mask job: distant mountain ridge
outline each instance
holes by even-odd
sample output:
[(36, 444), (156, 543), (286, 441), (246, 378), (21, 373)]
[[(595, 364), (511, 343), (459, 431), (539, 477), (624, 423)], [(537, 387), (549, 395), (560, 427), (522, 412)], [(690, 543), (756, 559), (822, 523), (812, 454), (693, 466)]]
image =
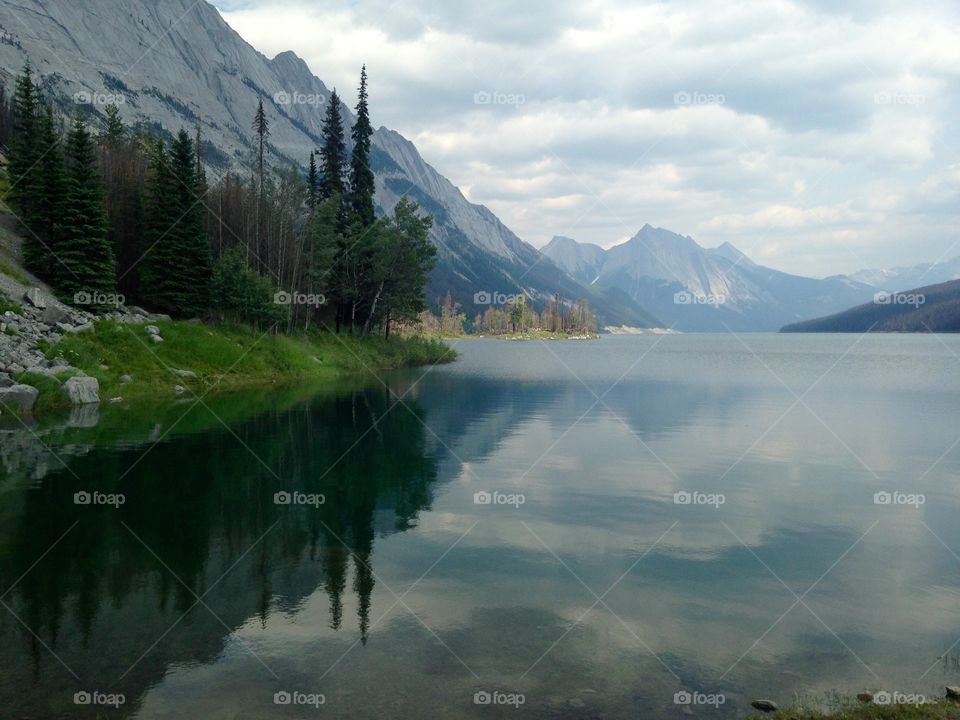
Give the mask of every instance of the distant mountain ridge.
[(866, 284), (841, 276), (821, 280), (793, 275), (757, 265), (730, 243), (711, 249), (702, 247), (692, 238), (646, 224), (628, 241), (605, 250), (599, 246), (579, 243), (569, 238), (555, 238), (541, 251), (581, 283), (620, 290), (672, 327), (687, 331), (776, 331), (785, 324), (838, 311), (870, 298), (876, 289)]
[(917, 332), (960, 332), (960, 279), (895, 293), (878, 292), (873, 301), (830, 316), (789, 325), (783, 328), (782, 332), (795, 333), (806, 332), (810, 333)]
[[(250, 124), (259, 99), (263, 98), (271, 129), (268, 150), (274, 164), (303, 166), (319, 142), (323, 112), (330, 91), (301, 58), (289, 50), (269, 59), (243, 40), (207, 1), (185, 0), (0, 0), (0, 81), (10, 90), (28, 57), (47, 95), (60, 99), (62, 111), (72, 114), (76, 106), (70, 98), (83, 98), (90, 114), (101, 117), (107, 101), (115, 101), (127, 123), (144, 123), (164, 133), (199, 124), (206, 139), (205, 159), (212, 170), (251, 172), (253, 165)], [(543, 304), (556, 294), (573, 302), (587, 295), (603, 322), (645, 327), (661, 324), (632, 300), (609, 301), (604, 293), (591, 294), (503, 224), (487, 207), (468, 202), (460, 190), (421, 157), (414, 144), (396, 132), (381, 126), (374, 133), (371, 163), (376, 175), (378, 210), (388, 214), (403, 195), (415, 200), (436, 219), (431, 235), (439, 251), (439, 261), (426, 294), (432, 303), (450, 291), (469, 317), (486, 309), (473, 303), (476, 292), (524, 293)], [(371, 104), (376, 118), (376, 70), (371, 67)], [(355, 118), (345, 104), (339, 109), (348, 126)]]

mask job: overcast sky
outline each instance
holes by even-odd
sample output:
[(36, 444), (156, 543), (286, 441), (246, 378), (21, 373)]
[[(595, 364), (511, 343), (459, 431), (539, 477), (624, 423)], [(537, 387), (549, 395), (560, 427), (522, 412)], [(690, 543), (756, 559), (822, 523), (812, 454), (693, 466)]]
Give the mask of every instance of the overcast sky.
[(646, 222), (692, 236), (707, 247), (730, 241), (757, 261), (792, 272), (821, 276), (960, 256), (960, 97), (960, 12), (952, 2), (905, 3), (882, 0), (768, 0), (645, 2), (634, 0), (486, 0), (480, 2), (356, 0), (217, 0), (225, 19), (249, 42), (268, 56), (291, 48), (352, 106), (360, 64), (368, 64), (373, 121), (397, 130), (415, 142), (425, 159), (462, 189), (470, 200), (487, 205), (522, 238), (540, 247), (556, 234), (607, 246), (626, 240)]

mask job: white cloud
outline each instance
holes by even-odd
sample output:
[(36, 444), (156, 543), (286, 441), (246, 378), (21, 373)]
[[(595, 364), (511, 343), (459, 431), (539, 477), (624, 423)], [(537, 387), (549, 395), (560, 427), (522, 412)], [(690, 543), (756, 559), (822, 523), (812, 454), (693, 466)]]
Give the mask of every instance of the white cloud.
[[(223, 15), (248, 41), (269, 55), (292, 48), (350, 103), (360, 64), (368, 64), (374, 120), (413, 138), (425, 157), (476, 201), (489, 205), (517, 234), (539, 246), (558, 233), (607, 246), (648, 222), (694, 236), (706, 246), (729, 241), (782, 269), (821, 275), (857, 270), (861, 261), (878, 267), (935, 258), (954, 238), (959, 143), (948, 133), (959, 110), (960, 36), (956, 7), (944, 1), (908, 6), (891, 2), (854, 3), (843, 10), (821, 1), (755, 0), (725, 5), (699, 0), (666, 3), (611, 0), (532, 2), (508, 11), (481, 3), (470, 7), (432, 0), (308, 3), (295, 0), (224, 0)], [(475, 92), (509, 93), (523, 100), (509, 105), (475, 105)]]

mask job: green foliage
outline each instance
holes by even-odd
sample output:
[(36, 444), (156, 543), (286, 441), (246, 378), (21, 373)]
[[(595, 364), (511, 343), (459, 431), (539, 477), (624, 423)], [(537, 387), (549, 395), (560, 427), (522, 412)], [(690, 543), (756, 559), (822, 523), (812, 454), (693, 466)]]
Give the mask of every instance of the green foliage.
[(340, 98), (334, 89), (328, 101), (322, 127), (322, 145), (320, 150), (321, 158), (320, 193), (320, 199), (341, 198), (347, 193), (344, 182), (346, 163), (346, 152), (343, 126), (340, 111)]
[(40, 106), (37, 88), (34, 84), (31, 65), (28, 60), (21, 75), (17, 78), (13, 102), (13, 135), (8, 154), (8, 171), (10, 186), (3, 200), (12, 204), (25, 230), (23, 246), (24, 264), (32, 272), (45, 278), (49, 265), (48, 259), (50, 252), (34, 229), (37, 224), (37, 216), (42, 208), (39, 189), (39, 174), (36, 169), (43, 152), (40, 139), (38, 111)]
[[(153, 345), (142, 326), (98, 321), (93, 332), (66, 335), (47, 351), (48, 357), (59, 356), (100, 381), (102, 398), (121, 395), (126, 399), (176, 397), (173, 388), (179, 383), (200, 394), (209, 390), (225, 390), (315, 379), (321, 381), (353, 375), (370, 376), (387, 369), (454, 361), (456, 353), (444, 344), (419, 338), (406, 339), (356, 338), (315, 331), (285, 335), (256, 330), (248, 326), (229, 325), (218, 327), (176, 321), (157, 323), (165, 342)], [(190, 370), (198, 376), (194, 379), (184, 379), (171, 373), (170, 368)], [(119, 378), (125, 374), (131, 375), (135, 382), (121, 385)]]
[(907, 704), (891, 704), (887, 705), (863, 704), (838, 709), (834, 712), (826, 713), (820, 711), (799, 708), (782, 710), (770, 716), (774, 720), (955, 720), (960, 717), (960, 704), (947, 700), (937, 703), (929, 703), (917, 705)]
[(68, 300), (78, 293), (109, 294), (115, 291), (115, 269), (112, 249), (107, 237), (103, 187), (96, 166), (95, 147), (82, 116), (78, 113), (67, 139), (65, 189), (59, 235), (54, 248), (57, 261), (54, 266), (54, 281), (59, 294)]
[(270, 328), (286, 319), (286, 307), (275, 302), (274, 288), (269, 281), (248, 268), (246, 261), (240, 249), (230, 249), (215, 264), (211, 286), (212, 303), (223, 319), (233, 322), (249, 323), (260, 328)]
[(105, 130), (101, 137), (105, 143), (112, 147), (117, 147), (123, 143), (127, 137), (127, 131), (119, 114), (119, 109), (116, 105), (111, 103), (105, 108), (106, 120), (106, 125)]
[(355, 219), (362, 227), (369, 227), (375, 221), (375, 209), (374, 205), (375, 183), (374, 173), (370, 167), (371, 140), (373, 132), (369, 114), (366, 69), (363, 65), (356, 109), (356, 120), (352, 130), (353, 149), (350, 164), (350, 184), (348, 202)]
[(185, 130), (181, 129), (167, 154), (161, 142), (154, 147), (151, 164), (147, 211), (148, 240), (142, 271), (143, 286), (141, 291), (145, 301), (153, 307), (176, 317), (197, 317), (206, 314), (209, 308), (209, 296), (212, 267), (211, 251), (204, 227), (202, 197), (193, 142)]

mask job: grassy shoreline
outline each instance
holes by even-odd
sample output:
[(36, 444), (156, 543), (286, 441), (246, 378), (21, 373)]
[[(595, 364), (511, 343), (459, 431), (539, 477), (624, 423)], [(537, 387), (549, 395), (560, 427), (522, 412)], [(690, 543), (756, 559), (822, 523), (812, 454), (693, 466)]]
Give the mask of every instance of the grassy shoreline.
[[(451, 362), (458, 354), (440, 341), (417, 338), (359, 338), (318, 331), (290, 335), (263, 333), (243, 326), (214, 326), (183, 322), (157, 322), (163, 342), (153, 342), (143, 325), (98, 321), (92, 332), (65, 335), (60, 341), (43, 348), (48, 358), (62, 357), (72, 367), (99, 380), (102, 404), (120, 396), (125, 401), (161, 401), (294, 383), (329, 384), (351, 376), (370, 375), (386, 370)], [(67, 410), (71, 405), (60, 389), (63, 381), (76, 371), (59, 372), (55, 377), (27, 371), (16, 376), (17, 381), (32, 385), (41, 391), (33, 415)], [(120, 380), (129, 374), (131, 382)]]
[[(954, 720), (960, 717), (960, 703), (950, 700), (939, 700), (941, 701), (916, 705), (908, 704), (895, 704), (883, 705), (862, 703), (826, 712), (800, 708), (788, 708), (766, 716), (776, 720)], [(754, 716), (761, 715), (756, 712)]]

